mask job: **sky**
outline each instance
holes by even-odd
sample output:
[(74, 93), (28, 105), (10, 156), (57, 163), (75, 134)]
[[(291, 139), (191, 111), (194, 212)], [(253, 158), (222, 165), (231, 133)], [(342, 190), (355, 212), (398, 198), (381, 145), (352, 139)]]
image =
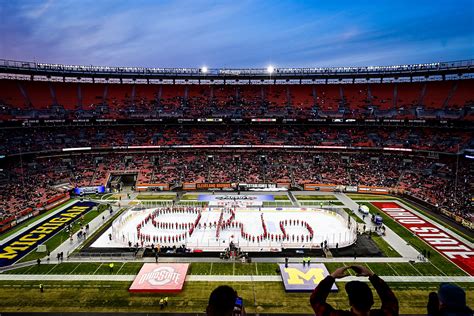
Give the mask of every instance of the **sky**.
[(0, 59), (6, 59), (50, 63), (115, 66), (240, 68), (250, 67), (263, 68), (268, 66), (283, 67), (368, 66), (422, 63), (468, 59), (474, 58), (474, 0), (415, 0), (329, 1), (245, 0), (221, 1), (199, 0), (154, 1), (136, 0), (132, 1), (106, 0), (0, 0)]

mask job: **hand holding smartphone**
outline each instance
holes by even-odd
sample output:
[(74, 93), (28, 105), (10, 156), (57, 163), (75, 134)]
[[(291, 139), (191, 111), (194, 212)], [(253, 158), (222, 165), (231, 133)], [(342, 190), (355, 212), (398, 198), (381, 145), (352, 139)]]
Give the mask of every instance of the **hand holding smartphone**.
[(374, 273), (367, 268), (363, 266), (360, 266), (354, 265), (349, 267), (355, 272), (357, 276), (372, 276), (373, 274)]
[(242, 297), (237, 297), (235, 303), (233, 314), (233, 315), (238, 316), (245, 315), (243, 307), (243, 301)]

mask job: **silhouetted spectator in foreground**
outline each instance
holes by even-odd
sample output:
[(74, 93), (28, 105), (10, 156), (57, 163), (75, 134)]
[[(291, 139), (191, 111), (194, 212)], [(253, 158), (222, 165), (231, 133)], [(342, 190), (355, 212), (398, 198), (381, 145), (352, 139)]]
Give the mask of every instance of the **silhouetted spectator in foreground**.
[[(208, 305), (206, 309), (206, 314), (209, 316), (232, 316), (236, 302), (237, 297), (237, 293), (232, 287), (225, 285), (215, 288), (210, 295)], [(245, 315), (244, 311), (241, 315)]]
[[(356, 315), (398, 315), (399, 311), (398, 301), (394, 294), (383, 280), (365, 267), (361, 266), (352, 266), (350, 267), (342, 267), (337, 269), (330, 275), (320, 282), (311, 295), (310, 302), (315, 314), (321, 316)], [(368, 276), (370, 281), (377, 292), (380, 298), (382, 305), (380, 309), (372, 309), (374, 302), (372, 291), (366, 283), (358, 281), (353, 281), (346, 283), (345, 289), (347, 293), (351, 307), (351, 311), (337, 310), (325, 302), (336, 279), (347, 277), (346, 269), (353, 269), (357, 274), (357, 276)]]
[(466, 295), (464, 290), (458, 286), (453, 284), (447, 283), (442, 283), (439, 288), (438, 293), (430, 292), (427, 307), (427, 314), (430, 316), (449, 316), (453, 315), (460, 316), (473, 316), (473, 311), (466, 305)]

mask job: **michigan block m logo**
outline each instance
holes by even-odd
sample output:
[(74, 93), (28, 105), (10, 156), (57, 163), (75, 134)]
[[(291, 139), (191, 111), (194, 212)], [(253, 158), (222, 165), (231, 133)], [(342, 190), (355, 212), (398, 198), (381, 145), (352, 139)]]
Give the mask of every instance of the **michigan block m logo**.
[(288, 284), (293, 285), (300, 285), (304, 284), (309, 281), (313, 280), (313, 284), (318, 284), (320, 281), (324, 279), (324, 273), (323, 269), (317, 268), (312, 268), (305, 272), (302, 271), (296, 268), (284, 268), (285, 272), (289, 275), (287, 280)]

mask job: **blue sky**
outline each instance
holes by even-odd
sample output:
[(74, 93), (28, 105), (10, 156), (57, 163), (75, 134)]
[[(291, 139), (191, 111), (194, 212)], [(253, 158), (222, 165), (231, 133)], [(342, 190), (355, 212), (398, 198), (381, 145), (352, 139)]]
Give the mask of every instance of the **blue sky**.
[(205, 65), (212, 68), (227, 67), (265, 67), (270, 64), (281, 67), (384, 65), (458, 60), (474, 58), (474, 1), (437, 0), (425, 1), (301, 1), (293, 0), (252, 1), (246, 0), (222, 1), (193, 0), (180, 1), (56, 0), (34, 1), (0, 0), (0, 58), (7, 59), (69, 64), (162, 67), (199, 67)]

